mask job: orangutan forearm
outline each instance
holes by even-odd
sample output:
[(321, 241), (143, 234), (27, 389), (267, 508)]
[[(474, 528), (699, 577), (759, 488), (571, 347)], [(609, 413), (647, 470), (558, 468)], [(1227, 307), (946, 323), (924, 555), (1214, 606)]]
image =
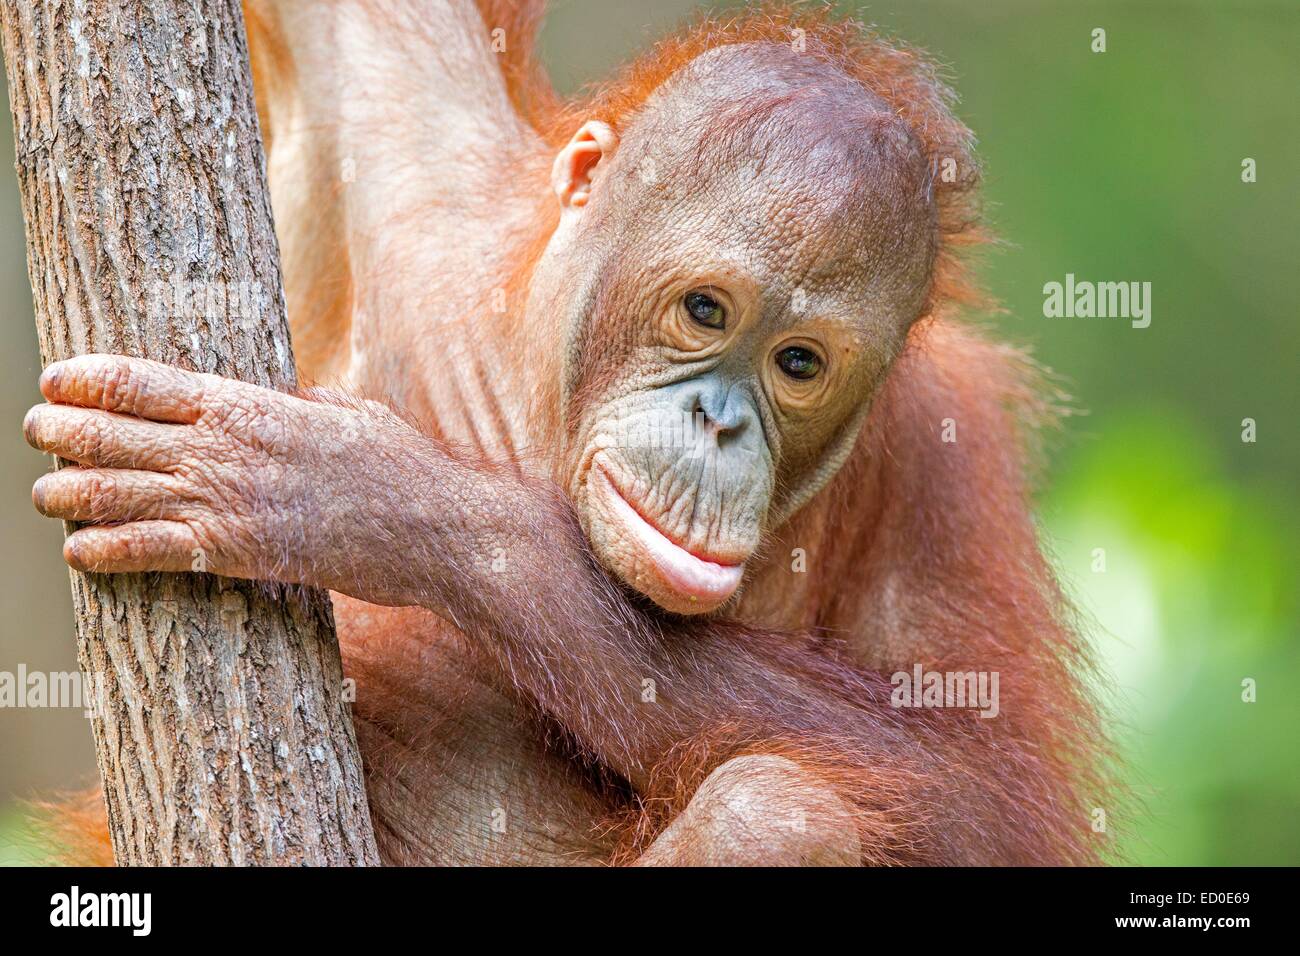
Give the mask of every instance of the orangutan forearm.
[[(415, 602), (451, 619), (470, 639), (488, 670), (568, 731), (582, 748), (633, 783), (643, 797), (672, 807), (674, 797), (691, 792), (738, 754), (775, 754), (801, 768), (796, 779), (820, 781), (822, 787), (795, 787), (793, 816), (821, 825), (823, 814), (801, 808), (828, 805), (839, 815), (848, 806), (877, 862), (960, 860), (971, 846), (996, 847), (999, 829), (1013, 822), (1017, 781), (978, 780), (950, 773), (958, 755), (947, 747), (954, 739), (971, 749), (988, 741), (982, 727), (964, 738), (951, 715), (899, 711), (890, 707), (890, 686), (884, 678), (843, 666), (812, 649), (804, 635), (770, 632), (718, 620), (671, 618), (646, 610), (610, 581), (590, 559), (567, 505), (546, 485), (480, 472), (429, 447), (405, 457), (413, 470), (406, 486), (423, 490), (408, 510), (410, 539), (421, 542), (413, 559), (389, 570)], [(911, 811), (919, 800), (929, 808), (924, 822)]]
[(403, 478), (385, 486), (409, 491), (401, 502), (368, 495), (373, 514), (360, 527), (378, 527), (397, 516), (406, 547), (382, 549), (360, 543), (347, 549), (350, 556), (386, 554), (384, 565), (366, 571), (365, 578), (384, 584), (391, 602), (418, 604), (447, 617), (468, 634), (495, 670), (607, 764), (636, 782), (683, 742), (740, 726), (730, 745), (737, 748), (774, 740), (830, 743), (864, 759), (933, 764), (889, 703), (889, 686), (883, 679), (841, 666), (811, 648), (803, 635), (768, 632), (718, 620), (677, 618), (650, 611), (611, 581), (590, 557), (576, 520), (558, 492), (547, 484), (461, 462), (413, 430), (400, 456)]
[(37, 507), (48, 515), (87, 524), (68, 538), (64, 553), (75, 568), (104, 572), (188, 570), (197, 552), (213, 573), (324, 585), (370, 602), (425, 606), (460, 627), (490, 673), (563, 727), (584, 750), (649, 795), (692, 792), (721, 763), (744, 752), (780, 753), (831, 785), (867, 822), (893, 828), (920, 799), (930, 820), (951, 818), (922, 841), (904, 825), (896, 845), (929, 854), (957, 839), (969, 846), (1014, 818), (1016, 780), (951, 776), (961, 753), (989, 739), (958, 717), (941, 729), (938, 715), (894, 710), (885, 679), (841, 665), (804, 637), (703, 617), (681, 618), (650, 607), (610, 579), (592, 558), (570, 505), (552, 485), (459, 457), (378, 406), (320, 394), (304, 399), (135, 359), (88, 355), (47, 369), (40, 385), (51, 403), (34, 408), (24, 424), (29, 442), (81, 466), (44, 475), (34, 490)]
[(563, 724), (585, 746), (632, 779), (643, 775), (677, 744), (735, 723), (744, 726), (746, 740), (817, 735), (827, 728), (867, 727), (870, 739), (887, 748), (896, 714), (877, 715), (875, 728), (863, 716), (888, 695), (803, 647), (798, 635), (771, 635), (714, 620), (669, 616), (632, 597), (594, 562), (569, 504), (553, 485), (458, 456), (379, 406), (325, 393), (297, 397), (135, 359), (87, 355), (48, 368), (40, 385), (51, 403), (34, 408), (24, 424), (29, 442), (80, 465), (44, 476), (34, 490), (37, 507), (51, 516), (87, 523), (68, 539), (64, 552), (74, 567), (101, 572), (188, 570), (197, 551), (213, 573), (322, 585), (370, 602), (424, 606), (459, 625), (512, 685)]

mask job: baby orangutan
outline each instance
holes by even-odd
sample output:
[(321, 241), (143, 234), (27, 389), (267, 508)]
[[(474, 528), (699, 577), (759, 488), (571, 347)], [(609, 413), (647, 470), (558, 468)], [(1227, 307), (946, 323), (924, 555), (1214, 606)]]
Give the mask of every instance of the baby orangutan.
[[(1095, 860), (1088, 814), (1098, 791), (1096, 721), (1079, 675), (1086, 659), (1069, 628), (1030, 513), (1020, 424), (1041, 415), (1030, 365), (953, 322), (952, 305), (972, 298), (952, 251), (974, 235), (970, 139), (927, 61), (844, 20), (779, 8), (695, 24), (585, 99), (561, 103), (529, 58), (538, 4), (348, 0), (323, 7), (289, 0), (250, 4), (248, 16), (296, 349), (303, 374), (330, 387), (290, 395), (142, 360), (93, 354), (48, 367), (24, 429), (32, 445), (76, 464), (39, 480), (33, 494), (41, 513), (81, 523), (64, 545), (68, 563), (87, 572), (187, 571), (197, 547), (214, 573), (331, 588), (382, 856), (390, 863), (1071, 863)], [(999, 715), (893, 706), (891, 674), (924, 670), (1000, 674)]]

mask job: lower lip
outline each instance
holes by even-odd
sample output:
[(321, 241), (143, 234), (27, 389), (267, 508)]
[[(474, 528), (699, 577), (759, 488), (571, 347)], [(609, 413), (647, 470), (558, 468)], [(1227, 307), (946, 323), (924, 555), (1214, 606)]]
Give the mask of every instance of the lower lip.
[(614, 512), (655, 566), (664, 582), (676, 592), (691, 599), (710, 604), (721, 603), (734, 593), (742, 580), (744, 564), (724, 565), (698, 558), (674, 543), (648, 522), (627, 502), (601, 468), (594, 467), (591, 474), (597, 477)]

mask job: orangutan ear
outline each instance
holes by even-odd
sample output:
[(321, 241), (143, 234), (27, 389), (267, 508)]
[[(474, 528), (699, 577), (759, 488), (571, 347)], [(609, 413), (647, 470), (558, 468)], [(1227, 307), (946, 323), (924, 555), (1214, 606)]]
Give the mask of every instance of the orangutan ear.
[(563, 210), (577, 210), (586, 205), (599, 164), (608, 162), (617, 148), (618, 136), (609, 125), (598, 121), (586, 121), (557, 156), (553, 164), (551, 180), (553, 188)]

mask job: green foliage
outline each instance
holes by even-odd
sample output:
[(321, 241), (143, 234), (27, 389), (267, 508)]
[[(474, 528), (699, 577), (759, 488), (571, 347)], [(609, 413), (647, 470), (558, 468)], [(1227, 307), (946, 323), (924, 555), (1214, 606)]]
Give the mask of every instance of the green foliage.
[[(1300, 145), (1294, 93), (1300, 86), (1300, 6), (1225, 2), (1061, 4), (1013, 2), (975, 4), (919, 0), (900, 7), (868, 7), (862, 16), (942, 57), (962, 98), (960, 112), (980, 137), (990, 221), (1007, 243), (985, 256), (982, 274), (1007, 311), (997, 320), (1004, 336), (1031, 346), (1058, 373), (1084, 415), (1069, 418), (1054, 451), (1043, 520), (1067, 584), (1095, 626), (1094, 637), (1115, 682), (1122, 722), (1117, 735), (1146, 808), (1126, 849), (1138, 864), (1300, 864), (1300, 696), (1297, 594), (1300, 542), (1295, 486), (1300, 464), (1295, 267), (1300, 258), (1300, 195), (1293, 172)], [(1043, 318), (1043, 285), (1068, 274), (1081, 279), (1152, 282), (1153, 324), (1135, 330), (1124, 320)], [(1107, 53), (1091, 52), (1091, 30), (1107, 31)], [(1256, 159), (1257, 183), (1241, 182), (1241, 161)], [(1243, 678), (1257, 681), (1257, 702), (1241, 702)], [(1242, 442), (1242, 418), (1257, 422), (1257, 441)], [(1106, 572), (1093, 572), (1094, 548), (1106, 549)]]
[[(1295, 103), (1300, 84), (1300, 5), (1214, 0), (1072, 4), (1018, 0), (914, 0), (905, 4), (868, 6), (860, 15), (942, 57), (962, 98), (960, 113), (980, 137), (989, 219), (1006, 243), (984, 257), (982, 274), (1007, 311), (997, 319), (1005, 337), (1028, 345), (1063, 378), (1083, 416), (1069, 418), (1056, 448), (1043, 513), (1046, 536), (1116, 684), (1117, 734), (1146, 813), (1129, 822), (1125, 851), (1134, 862), (1149, 864), (1300, 864), (1300, 694), (1297, 589), (1300, 536), (1295, 487), (1300, 470), (1295, 272), (1300, 256), (1300, 198), (1295, 169), (1300, 143)], [(542, 43), (563, 86), (592, 78), (644, 38), (646, 23), (667, 27), (691, 1), (611, 2), (558, 5)], [(1083, 279), (1152, 282), (1153, 324), (1139, 331), (1121, 320), (1043, 318), (1043, 285), (1068, 273)], [(0, 243), (12, 268), (4, 301), (29, 307), (16, 208)], [(0, 813), (0, 865), (22, 859), (22, 825), (16, 809)], [(1107, 30), (1107, 53), (1091, 53), (1091, 31)], [(1244, 157), (1256, 159), (1258, 182), (1240, 181)], [(1241, 420), (1257, 421), (1257, 442), (1241, 441)], [(1241, 701), (1244, 678), (1257, 681), (1257, 702)], [(1093, 571), (1096, 548), (1105, 549), (1105, 572)], [(30, 323), (20, 344), (30, 350)]]
[[(1300, 723), (1300, 700), (1289, 690), (1300, 682), (1300, 650), (1295, 643), (1297, 543), (1295, 507), (1273, 488), (1253, 489), (1229, 478), (1197, 430), (1175, 411), (1123, 411), (1064, 467), (1045, 510), (1063, 577), (1093, 625), (1093, 635), (1116, 685), (1120, 743), (1146, 812), (1133, 823), (1137, 837), (1126, 850), (1136, 862), (1155, 864), (1293, 864), (1300, 855), (1300, 773), (1297, 769), (1295, 729)], [(1257, 701), (1244, 703), (1242, 681), (1255, 681)], [(1097, 548), (1105, 549), (1105, 571), (1097, 570)]]
[(31, 866), (36, 859), (27, 822), (23, 815), (23, 808), (21, 804), (11, 804), (0, 812), (0, 866)]

